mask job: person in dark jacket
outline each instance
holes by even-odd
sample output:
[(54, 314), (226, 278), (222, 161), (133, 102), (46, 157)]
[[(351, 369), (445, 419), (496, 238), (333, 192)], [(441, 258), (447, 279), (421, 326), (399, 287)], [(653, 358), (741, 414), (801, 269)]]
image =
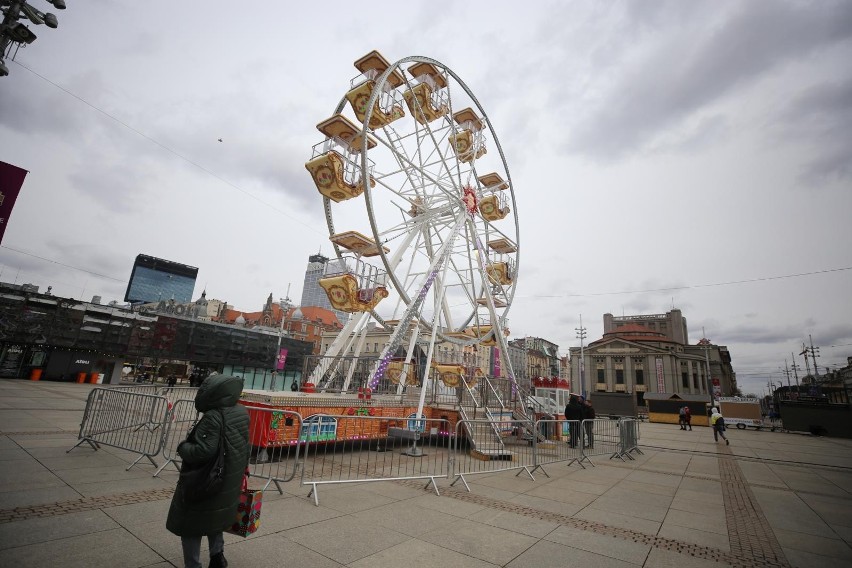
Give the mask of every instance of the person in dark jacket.
[(578, 442), (580, 430), (579, 423), (582, 419), (583, 412), (583, 408), (579, 401), (577, 395), (571, 395), (565, 409), (565, 419), (569, 421), (577, 421), (577, 423), (569, 422), (569, 444), (571, 448), (575, 448)]
[(585, 447), (594, 448), (594, 434), (593, 430), (594, 426), (594, 420), (596, 416), (595, 410), (590, 400), (586, 400), (584, 403), (584, 420), (588, 421), (584, 423), (585, 435), (586, 438), (585, 443)]
[(177, 452), (185, 464), (199, 464), (213, 459), (217, 452), (219, 439), (224, 427), (225, 461), (223, 486), (220, 492), (198, 502), (184, 502), (179, 481), (169, 509), (166, 526), (169, 531), (181, 537), (185, 568), (201, 568), (200, 553), (202, 536), (207, 536), (210, 555), (210, 568), (225, 568), (228, 564), (223, 553), (223, 529), (228, 528), (234, 522), (239, 502), (243, 477), (249, 460), (249, 416), (246, 408), (238, 403), (243, 386), (242, 378), (216, 374), (206, 378), (196, 394), (195, 407), (203, 416), (187, 439), (178, 445)]

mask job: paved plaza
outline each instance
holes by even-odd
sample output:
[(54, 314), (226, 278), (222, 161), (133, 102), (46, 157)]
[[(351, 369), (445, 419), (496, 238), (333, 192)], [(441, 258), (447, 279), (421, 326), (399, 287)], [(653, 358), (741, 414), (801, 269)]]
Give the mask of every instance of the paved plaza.
[[(460, 483), (439, 482), (441, 497), (414, 480), (323, 486), (318, 507), (297, 480), (282, 484), (283, 496), (271, 487), (264, 495), (261, 530), (247, 539), (227, 534), (225, 553), (232, 567), (390, 568), (395, 567), (650, 567), (773, 566), (820, 567), (852, 566), (852, 441), (781, 432), (729, 430), (730, 446), (716, 444), (706, 427), (683, 432), (675, 425), (641, 424), (640, 455), (633, 461), (592, 457), (593, 467), (555, 463), (535, 472), (535, 479), (509, 471), (468, 477), (471, 493)], [(165, 518), (177, 475), (172, 467), (153, 478), (155, 467), (144, 460), (126, 472), (136, 455), (106, 446), (97, 451), (85, 444), (66, 454), (75, 443), (87, 395), (94, 385), (0, 380), (0, 567), (182, 567), (180, 540), (165, 530)]]

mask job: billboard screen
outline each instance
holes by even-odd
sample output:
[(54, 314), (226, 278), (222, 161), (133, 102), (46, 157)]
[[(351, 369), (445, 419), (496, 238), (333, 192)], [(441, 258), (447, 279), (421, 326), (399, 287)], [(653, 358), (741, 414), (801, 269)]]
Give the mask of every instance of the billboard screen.
[(124, 300), (133, 303), (149, 303), (173, 299), (178, 303), (187, 303), (192, 300), (198, 269), (190, 266), (141, 254), (136, 257)]

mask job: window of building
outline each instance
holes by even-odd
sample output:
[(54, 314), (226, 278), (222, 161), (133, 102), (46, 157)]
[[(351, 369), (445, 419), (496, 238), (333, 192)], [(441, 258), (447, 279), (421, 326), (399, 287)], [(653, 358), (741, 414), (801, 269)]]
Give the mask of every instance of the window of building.
[(624, 384), (624, 373), (623, 369), (616, 369), (615, 373), (616, 377), (616, 384)]
[(639, 385), (644, 384), (644, 370), (642, 369), (636, 369), (635, 372), (635, 384)]
[(597, 369), (597, 382), (600, 383), (604, 383), (605, 381), (605, 369)]
[(699, 385), (697, 372), (694, 372), (693, 375), (693, 388), (698, 389)]
[(689, 377), (688, 372), (684, 371), (682, 373), (682, 387), (686, 389), (690, 388), (689, 387)]

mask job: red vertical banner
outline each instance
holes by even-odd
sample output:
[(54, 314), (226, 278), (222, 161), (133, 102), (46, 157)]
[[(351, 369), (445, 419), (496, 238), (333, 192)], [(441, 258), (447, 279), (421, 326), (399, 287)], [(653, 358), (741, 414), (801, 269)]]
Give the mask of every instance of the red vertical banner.
[(277, 359), (277, 364), (276, 368), (279, 372), (284, 369), (288, 352), (288, 349), (284, 348), (280, 348), (279, 353)]
[(4, 162), (0, 161), (0, 243), (2, 243), (3, 236), (21, 187), (28, 172), (25, 170)]
[(498, 378), (502, 376), (501, 373), (501, 366), (500, 349), (496, 347), (492, 347), (494, 360), (493, 365), (493, 376)]
[(663, 366), (663, 359), (658, 357), (656, 360), (656, 371), (658, 386), (658, 393), (665, 393), (665, 382)]

